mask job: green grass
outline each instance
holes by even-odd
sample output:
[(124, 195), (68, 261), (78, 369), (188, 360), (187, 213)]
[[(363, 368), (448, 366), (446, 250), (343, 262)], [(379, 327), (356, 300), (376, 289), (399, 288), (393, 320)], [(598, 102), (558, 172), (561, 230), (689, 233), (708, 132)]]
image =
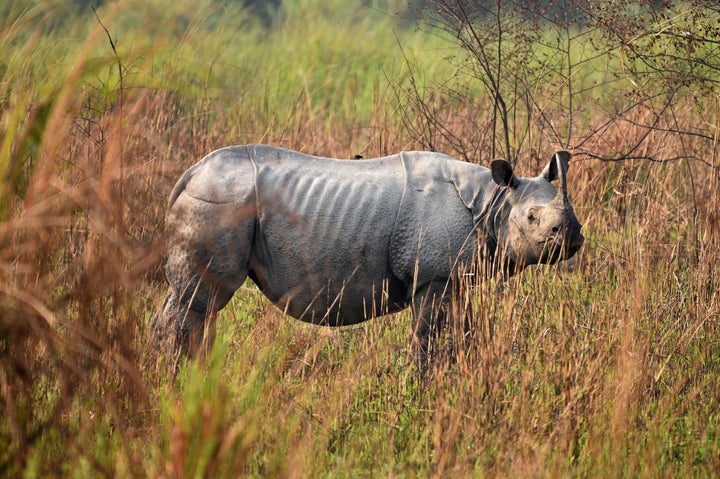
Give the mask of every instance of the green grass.
[[(636, 153), (658, 159), (691, 157), (664, 163), (641, 160), (606, 163), (575, 155), (570, 172), (570, 194), (588, 240), (571, 266), (530, 268), (500, 289), (492, 282), (465, 288), (474, 307), (475, 341), (457, 364), (438, 363), (432, 377), (422, 380), (415, 374), (410, 351), (411, 318), (408, 311), (345, 329), (320, 328), (286, 318), (249, 281), (219, 315), (217, 341), (204, 362), (184, 362), (174, 384), (165, 375), (164, 360), (148, 341), (148, 323), (163, 294), (163, 219), (169, 190), (184, 169), (214, 148), (241, 142), (271, 142), (311, 153), (348, 158), (359, 152), (367, 158), (431, 143), (440, 151), (486, 164), (492, 104), (475, 79), (447, 57), (466, 55), (444, 39), (352, 2), (286, 1), (269, 24), (229, 2), (127, 1), (105, 4), (97, 11), (117, 50), (93, 14), (76, 3), (16, 1), (0, 7), (0, 215), (0, 477), (569, 477), (711, 477), (720, 466), (719, 408), (720, 374), (719, 207), (715, 140), (678, 132), (717, 128), (718, 106), (680, 95), (649, 134), (642, 126), (656, 120), (652, 101), (605, 127), (608, 116), (635, 98), (622, 81), (603, 85), (602, 99), (582, 101), (572, 123), (582, 150), (609, 157), (628, 150), (647, 133)], [(535, 175), (555, 147), (543, 122), (532, 123), (526, 146), (517, 161), (522, 176)], [(562, 131), (569, 124), (561, 96), (547, 95), (546, 119)], [(616, 67), (617, 58), (602, 57), (579, 67), (578, 86), (585, 80), (583, 68)], [(564, 76), (547, 72), (534, 92), (554, 92)], [(418, 121), (412, 78), (433, 122)], [(443, 131), (463, 140), (454, 144)]]

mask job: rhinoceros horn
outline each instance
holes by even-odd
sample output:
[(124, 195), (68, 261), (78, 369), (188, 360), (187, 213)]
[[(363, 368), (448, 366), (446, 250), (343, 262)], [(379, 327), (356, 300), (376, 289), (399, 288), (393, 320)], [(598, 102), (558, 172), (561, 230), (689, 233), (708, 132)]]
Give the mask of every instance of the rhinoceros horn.
[(567, 194), (566, 181), (566, 176), (569, 163), (570, 155), (567, 151), (559, 151), (554, 155), (557, 171), (558, 185), (556, 198), (555, 200), (559, 202), (564, 206), (570, 205)]

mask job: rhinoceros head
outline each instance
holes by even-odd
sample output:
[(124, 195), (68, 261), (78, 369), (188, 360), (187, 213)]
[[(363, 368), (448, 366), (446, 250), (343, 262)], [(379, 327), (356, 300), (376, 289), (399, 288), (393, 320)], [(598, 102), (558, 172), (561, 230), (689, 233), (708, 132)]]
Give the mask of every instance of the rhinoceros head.
[[(582, 246), (584, 238), (580, 231), (581, 226), (568, 199), (566, 175), (570, 156), (568, 152), (562, 151), (555, 154), (539, 176), (534, 178), (516, 178), (510, 163), (504, 160), (496, 160), (491, 163), (492, 179), (505, 190), (505, 195), (496, 218), (497, 252), (504, 256), (506, 265), (520, 269), (527, 265), (542, 263), (552, 263), (572, 257)], [(557, 180), (557, 189), (552, 182)]]

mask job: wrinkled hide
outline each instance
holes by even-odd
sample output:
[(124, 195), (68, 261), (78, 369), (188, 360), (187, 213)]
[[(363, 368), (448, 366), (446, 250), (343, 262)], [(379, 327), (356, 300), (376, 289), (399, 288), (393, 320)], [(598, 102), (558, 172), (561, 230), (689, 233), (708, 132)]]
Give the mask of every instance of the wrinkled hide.
[(478, 240), (488, 263), (508, 274), (534, 263), (553, 262), (571, 257), (583, 243), (580, 226), (566, 197), (567, 152), (558, 153), (538, 178), (516, 178), (508, 162), (493, 161), (491, 169), (459, 161), (438, 153), (408, 152), (373, 160), (349, 161), (320, 158), (270, 146), (251, 145), (225, 148), (211, 153), (184, 174), (171, 194), (167, 219), (168, 251), (166, 274), (170, 286), (165, 302), (153, 321), (154, 337), (175, 354), (183, 347), (193, 355), (208, 336), (206, 318), (223, 307), (249, 276), (275, 305), (293, 317), (316, 324), (339, 326), (354, 324), (413, 306), (416, 343), (422, 355), (433, 325), (447, 299), (448, 284), (460, 266), (471, 264), (478, 256)]

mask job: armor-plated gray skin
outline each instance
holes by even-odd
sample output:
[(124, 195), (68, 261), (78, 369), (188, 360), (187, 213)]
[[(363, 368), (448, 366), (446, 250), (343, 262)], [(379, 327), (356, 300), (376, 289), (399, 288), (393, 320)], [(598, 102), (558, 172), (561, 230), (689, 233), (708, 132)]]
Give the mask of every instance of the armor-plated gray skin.
[[(570, 258), (582, 245), (583, 237), (565, 188), (569, 153), (559, 151), (537, 178), (516, 178), (508, 161), (495, 160), (489, 168), (455, 160), (437, 152), (406, 152), (374, 160), (348, 161), (315, 157), (277, 147), (250, 145), (225, 148), (211, 153), (184, 173), (171, 194), (167, 222), (169, 239), (166, 275), (170, 286), (165, 302), (153, 321), (154, 337), (176, 355), (182, 349), (195, 355), (204, 337), (211, 339), (213, 313), (223, 308), (248, 275), (270, 300), (289, 315), (310, 323), (332, 326), (350, 325), (413, 306), (416, 349), (423, 361), (435, 325), (442, 322), (449, 283), (460, 268), (481, 256), (496, 270), (511, 274), (531, 264)], [(558, 179), (558, 189), (550, 182)]]

